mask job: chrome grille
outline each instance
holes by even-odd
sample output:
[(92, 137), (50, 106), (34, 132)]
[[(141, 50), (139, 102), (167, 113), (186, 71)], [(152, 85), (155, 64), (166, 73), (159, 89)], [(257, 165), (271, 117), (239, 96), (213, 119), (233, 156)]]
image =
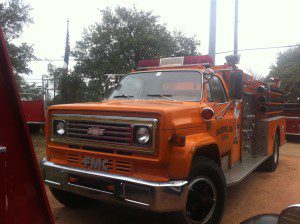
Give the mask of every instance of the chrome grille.
[[(66, 145), (73, 149), (78, 149), (108, 153), (116, 153), (129, 155), (134, 152), (138, 153), (151, 154), (156, 153), (156, 132), (158, 120), (154, 118), (126, 117), (112, 116), (85, 115), (72, 114), (51, 114), (51, 142)], [(152, 140), (148, 147), (144, 147), (140, 146), (134, 143), (134, 128), (137, 126), (146, 126), (151, 127)], [(56, 122), (63, 121), (66, 126), (66, 132), (61, 136), (56, 133)]]
[[(114, 143), (126, 144), (130, 145), (132, 140), (131, 139), (131, 129), (132, 129), (130, 124), (110, 123), (98, 122), (94, 121), (74, 120), (66, 120), (66, 132), (65, 136), (68, 138), (83, 140), (91, 140), (103, 142)], [(99, 136), (87, 134), (93, 128), (95, 128), (103, 130), (103, 134)]]

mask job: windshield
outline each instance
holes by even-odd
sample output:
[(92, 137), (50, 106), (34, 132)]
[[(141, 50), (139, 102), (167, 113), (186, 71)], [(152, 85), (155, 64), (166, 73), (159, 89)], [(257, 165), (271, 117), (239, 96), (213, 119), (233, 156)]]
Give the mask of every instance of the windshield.
[(168, 100), (191, 101), (199, 101), (201, 97), (202, 87), (202, 74), (196, 71), (158, 71), (160, 72), (155, 72), (139, 73), (131, 74), (125, 77), (116, 87), (109, 97), (109, 99), (159, 99)]

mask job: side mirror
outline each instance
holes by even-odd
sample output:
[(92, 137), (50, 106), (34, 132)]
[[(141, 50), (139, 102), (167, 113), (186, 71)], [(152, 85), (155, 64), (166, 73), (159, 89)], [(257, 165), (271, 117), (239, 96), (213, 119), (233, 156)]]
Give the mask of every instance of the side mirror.
[(279, 217), (277, 224), (300, 224), (300, 204), (296, 204), (289, 207), (282, 211)]
[(240, 100), (242, 98), (243, 90), (243, 77), (241, 72), (230, 73), (229, 86), (229, 92), (230, 98), (236, 100)]

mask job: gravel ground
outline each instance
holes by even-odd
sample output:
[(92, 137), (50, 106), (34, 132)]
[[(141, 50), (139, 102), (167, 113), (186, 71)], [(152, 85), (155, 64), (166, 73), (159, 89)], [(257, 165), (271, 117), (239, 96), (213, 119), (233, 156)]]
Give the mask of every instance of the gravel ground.
[[(282, 147), (280, 153), (280, 163), (278, 169), (272, 173), (254, 172), (241, 183), (228, 189), (228, 196), (227, 205), (222, 224), (237, 224), (251, 216), (264, 213), (280, 213), (280, 211), (291, 204), (300, 203), (300, 140), (293, 138)], [(47, 188), (47, 192), (54, 216), (57, 224), (79, 224), (83, 223), (96, 224), (123, 224), (127, 223), (136, 224), (140, 223), (147, 224), (154, 223), (158, 224), (163, 223), (171, 223), (164, 214), (157, 214), (110, 204), (100, 204), (95, 207), (87, 209), (68, 209), (55, 200)], [(32, 134), (33, 142), (36, 150), (38, 161), (42, 159), (45, 153), (45, 140), (41, 133)]]

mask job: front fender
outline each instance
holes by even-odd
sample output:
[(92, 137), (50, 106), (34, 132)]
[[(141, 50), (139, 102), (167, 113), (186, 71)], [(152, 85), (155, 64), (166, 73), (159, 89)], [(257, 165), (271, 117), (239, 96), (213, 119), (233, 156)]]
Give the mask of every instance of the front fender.
[(185, 145), (184, 147), (178, 147), (172, 146), (170, 154), (170, 158), (168, 167), (168, 171), (170, 175), (171, 179), (184, 179), (188, 178), (191, 164), (195, 153), (197, 149), (210, 145), (214, 144), (218, 145), (216, 139), (214, 138), (210, 135), (206, 133), (198, 133), (200, 134), (195, 134), (186, 136), (186, 140)]

